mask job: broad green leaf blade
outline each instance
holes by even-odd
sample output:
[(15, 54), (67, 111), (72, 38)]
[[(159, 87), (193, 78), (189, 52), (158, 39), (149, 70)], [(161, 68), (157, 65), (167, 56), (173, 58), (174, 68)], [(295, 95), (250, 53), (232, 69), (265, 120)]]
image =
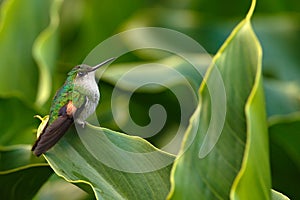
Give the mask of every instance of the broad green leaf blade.
[(34, 102), (38, 83), (38, 73), (37, 68), (32, 58), (32, 46), (36, 37), (43, 28), (48, 19), (48, 11), (49, 1), (42, 1), (30, 0), (26, 1), (8, 0), (2, 3), (1, 8), (0, 40), (0, 96), (15, 95), (20, 96), (28, 102)]
[(39, 35), (35, 41), (33, 48), (33, 55), (37, 63), (39, 70), (39, 81), (37, 95), (36, 104), (39, 106), (43, 105), (48, 99), (50, 95), (51, 91), (51, 86), (52, 82), (51, 79), (51, 75), (57, 59), (58, 45), (58, 38), (59, 16), (59, 9), (62, 3), (62, 0), (56, 0), (52, 2), (50, 13), (50, 23), (48, 27)]
[(294, 199), (299, 199), (300, 197), (299, 185), (300, 169), (300, 146), (299, 148), (300, 134), (299, 132), (300, 128), (300, 116), (298, 112), (292, 115), (272, 117), (269, 124), (270, 146), (270, 150), (272, 178), (272, 184), (273, 188), (286, 194), (289, 198)]
[[(265, 103), (262, 82), (262, 68), (261, 64), (262, 60), (262, 50), (254, 32), (252, 30), (250, 22), (255, 6), (255, 0), (253, 0), (250, 10), (246, 18), (245, 22), (249, 27), (249, 32), (252, 36), (253, 43), (257, 45), (257, 62), (255, 63), (257, 70), (254, 84), (251, 92), (246, 104), (245, 109), (247, 129), (247, 134), (246, 143), (242, 166), (233, 184), (230, 196), (233, 199), (244, 199), (250, 197), (256, 199), (270, 199), (271, 179), (270, 173), (269, 154), (268, 138)], [(248, 189), (251, 188), (251, 191)]]
[[(164, 199), (168, 193), (170, 185), (169, 180), (169, 174), (174, 157), (157, 149), (141, 138), (130, 136), (101, 128), (88, 125), (83, 129), (77, 128), (78, 134), (74, 131), (70, 131), (49, 151), (45, 155), (46, 159), (57, 174), (72, 183), (84, 183), (91, 186), (97, 199)], [(161, 163), (167, 163), (161, 168), (157, 167)], [(142, 171), (149, 168), (155, 170)], [(150, 153), (153, 152), (155, 156)]]
[[(261, 82), (261, 48), (251, 27), (250, 18), (253, 10), (253, 6), (247, 17), (236, 27), (214, 58), (215, 66), (211, 66), (200, 88), (200, 92), (201, 100), (197, 110), (193, 116), (182, 147), (182, 155), (175, 162), (172, 172), (171, 180), (172, 188), (168, 198), (173, 199), (227, 199), (230, 197), (234, 199), (246, 195), (251, 196), (255, 194), (261, 199), (270, 199), (270, 195), (271, 185), (268, 158), (268, 143), (263, 94)], [(222, 99), (217, 99), (217, 103), (214, 105), (215, 99), (212, 98), (211, 91), (218, 90), (219, 85), (211, 84), (216, 88), (209, 88), (209, 84), (217, 81), (215, 70), (221, 73), (226, 93), (226, 114), (224, 127), (219, 138), (217, 131), (209, 133), (212, 135), (206, 135), (213, 115), (216, 114), (211, 111), (212, 107), (218, 104), (222, 106)], [(201, 149), (207, 144), (213, 147), (207, 155), (201, 156)], [(215, 138), (213, 141), (206, 138)], [(256, 157), (252, 156), (256, 153)]]
[(242, 167), (233, 185), (231, 193), (231, 199), (244, 199), (250, 196), (255, 199), (270, 199), (270, 194), (271, 182), (270, 171), (267, 126), (265, 109), (263, 88), (262, 87), (261, 67), (259, 61), (258, 66), (258, 72), (256, 78), (257, 78), (252, 90), (246, 106), (247, 137), (245, 151), (243, 160)]
[(43, 184), (50, 176), (53, 172), (49, 165), (44, 162), (44, 159), (33, 156), (30, 150), (30, 146), (13, 146), (8, 148), (0, 148), (0, 198), (3, 199), (13, 200), (16, 199), (32, 199), (36, 193)]

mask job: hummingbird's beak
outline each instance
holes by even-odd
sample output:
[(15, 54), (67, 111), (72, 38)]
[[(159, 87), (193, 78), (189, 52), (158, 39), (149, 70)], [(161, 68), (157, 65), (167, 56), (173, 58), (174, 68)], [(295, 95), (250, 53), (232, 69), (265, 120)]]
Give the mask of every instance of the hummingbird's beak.
[(114, 57), (112, 58), (111, 58), (95, 66), (91, 68), (92, 69), (88, 71), (90, 72), (95, 71), (96, 70), (102, 66), (103, 66), (114, 61), (116, 58)]

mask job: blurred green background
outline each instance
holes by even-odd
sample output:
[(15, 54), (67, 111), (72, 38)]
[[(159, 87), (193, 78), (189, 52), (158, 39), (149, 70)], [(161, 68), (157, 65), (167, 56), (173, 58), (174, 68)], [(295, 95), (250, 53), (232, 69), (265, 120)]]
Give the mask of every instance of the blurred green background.
[[(117, 0), (54, 0), (1, 0), (0, 38), (0, 128), (1, 132), (0, 141), (1, 148), (6, 148), (12, 145), (25, 144), (33, 144), (35, 137), (34, 131), (40, 122), (32, 117), (36, 114), (44, 115), (48, 112), (52, 96), (65, 80), (67, 72), (74, 66), (82, 62), (88, 53), (103, 40), (117, 33), (133, 28), (151, 26), (169, 28), (183, 33), (198, 41), (211, 55), (215, 54), (231, 31), (246, 14), (251, 2), (234, 0), (227, 1), (215, 0), (208, 1), (200, 0), (123, 1)], [(270, 135), (271, 163), (273, 188), (287, 195), (292, 199), (300, 199), (300, 132), (300, 60), (299, 56), (300, 34), (300, 2), (295, 0), (258, 0), (253, 20), (253, 26), (263, 48), (263, 70), (267, 112), (270, 125), (269, 131)], [(130, 107), (133, 119), (139, 124), (144, 125), (149, 123), (148, 111), (150, 106), (157, 103), (164, 106), (168, 114), (168, 121), (161, 133), (148, 140), (160, 147), (170, 136), (165, 134), (178, 129), (180, 117), (180, 111), (178, 103), (173, 94), (168, 89), (149, 91), (142, 89), (134, 94)], [(116, 130), (119, 130), (112, 117), (110, 103), (110, 97), (114, 83), (103, 78), (99, 83), (102, 95), (101, 103), (96, 111), (102, 126)], [(51, 182), (61, 184), (73, 191), (79, 192), (73, 199), (88, 198), (85, 194), (75, 187), (55, 177), (52, 177), (36, 197), (43, 199), (50, 195), (66, 195), (66, 191), (60, 193), (61, 187), (55, 187)], [(145, 61), (150, 59), (143, 54), (134, 52), (118, 59), (119, 67), (127, 63)], [(190, 116), (197, 102), (192, 102), (192, 108), (187, 111)]]

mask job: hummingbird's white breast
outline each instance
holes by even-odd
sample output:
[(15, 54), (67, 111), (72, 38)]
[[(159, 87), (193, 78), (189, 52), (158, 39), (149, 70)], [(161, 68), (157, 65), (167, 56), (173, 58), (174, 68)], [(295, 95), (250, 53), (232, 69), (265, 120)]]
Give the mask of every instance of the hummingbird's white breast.
[(100, 94), (98, 86), (95, 79), (95, 72), (91, 72), (85, 75), (86, 76), (76, 78), (74, 82), (74, 90), (78, 91), (79, 93), (85, 97), (85, 106), (84, 104), (81, 113), (75, 118), (75, 122), (83, 126), (84, 126), (85, 120), (93, 113), (94, 113), (99, 102), (100, 96)]

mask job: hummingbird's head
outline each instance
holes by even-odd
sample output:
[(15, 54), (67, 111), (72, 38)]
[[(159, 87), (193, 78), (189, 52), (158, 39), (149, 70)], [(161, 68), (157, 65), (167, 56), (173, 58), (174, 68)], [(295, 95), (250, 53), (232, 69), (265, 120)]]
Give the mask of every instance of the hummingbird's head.
[(100, 67), (105, 65), (115, 60), (115, 58), (111, 58), (97, 65), (92, 67), (85, 64), (82, 64), (75, 67), (68, 73), (68, 75), (71, 79), (76, 81), (77, 82), (84, 82), (92, 80), (96, 79), (95, 78), (95, 71), (100, 68)]

